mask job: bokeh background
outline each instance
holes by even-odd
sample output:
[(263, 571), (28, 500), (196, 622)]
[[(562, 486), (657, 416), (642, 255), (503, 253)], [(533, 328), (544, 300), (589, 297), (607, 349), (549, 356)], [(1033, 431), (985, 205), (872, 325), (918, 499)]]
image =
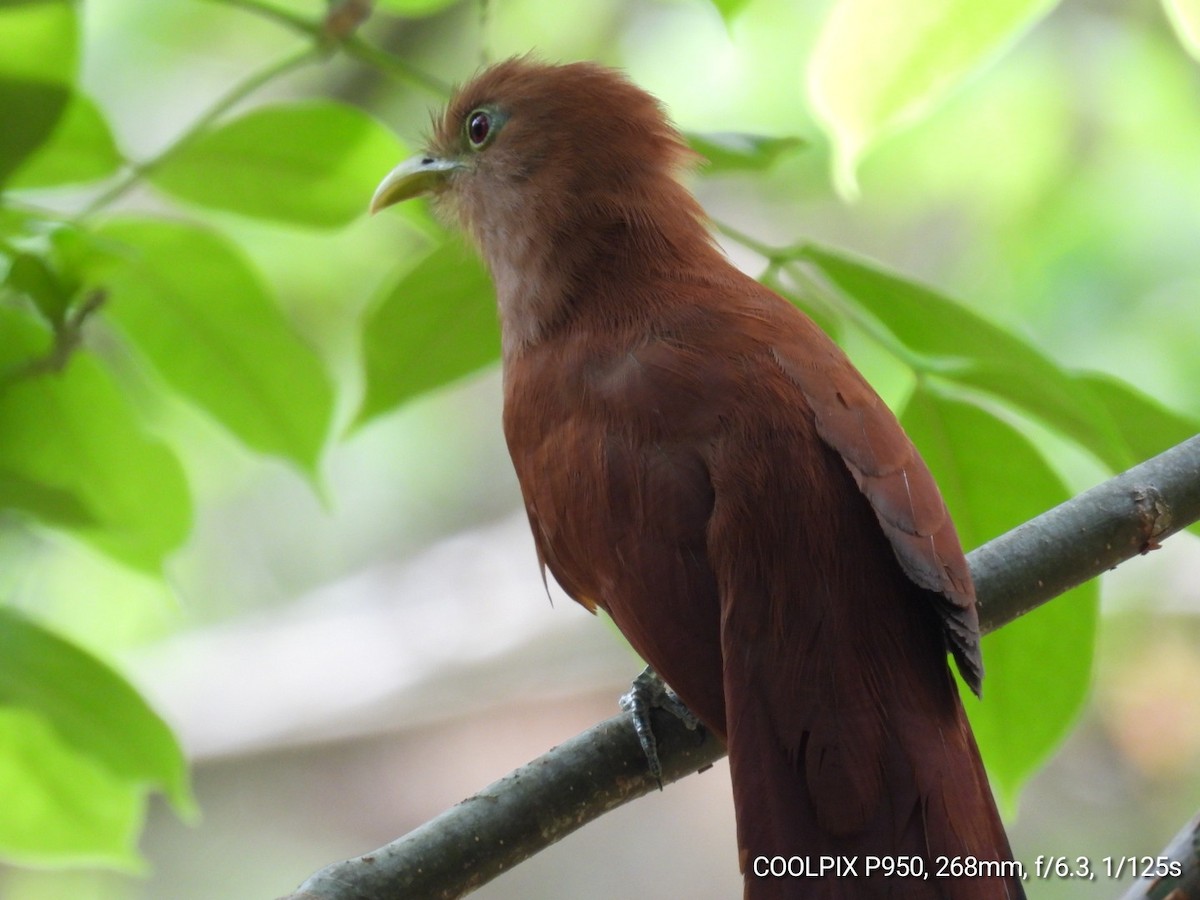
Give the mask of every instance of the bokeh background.
[[(330, 448), (318, 486), (284, 463), (251, 454), (183, 405), (162, 411), (162, 426), (178, 438), (198, 505), (194, 534), (169, 563), (167, 584), (127, 570), (84, 546), (35, 531), (4, 535), (2, 555), (21, 564), (10, 594), (128, 674), (178, 732), (190, 757), (202, 819), (187, 825), (156, 799), (148, 812), (144, 875), (0, 868), (3, 900), (265, 898), (286, 893), (321, 865), (379, 846), (612, 712), (638, 662), (613, 631), (541, 582), (499, 429), (499, 372), (491, 369), (375, 420)], [(592, 58), (619, 66), (663, 100), (684, 129), (805, 137), (810, 146), (763, 173), (695, 177), (694, 189), (713, 216), (776, 244), (807, 237), (865, 254), (956, 297), (1069, 366), (1115, 373), (1175, 410), (1200, 417), (1200, 69), (1182, 49), (1159, 5), (1148, 0), (1069, 0), (922, 123), (887, 140), (863, 162), (858, 201), (848, 204), (830, 187), (830, 154), (804, 98), (804, 66), (828, 4), (755, 0), (729, 25), (707, 0), (620, 0), (564, 5), (558, 0), (443, 3), (426, 17), (374, 17), (363, 34), (443, 82), (463, 80), (483, 61), (535, 49), (549, 60)], [(1200, 556), (1194, 536), (1182, 535), (1106, 577), (1093, 694), (1070, 737), (1009, 811), (1015, 853), (1029, 865), (1040, 854), (1092, 858), (1155, 854), (1200, 804)], [(126, 156), (148, 158), (261, 61), (295, 46), (297, 34), (233, 2), (94, 0), (83, 4), (83, 85), (108, 114)], [(723, 764), (604, 818), (478, 892), (484, 898), (730, 897), (739, 894), (727, 769)], [(300, 231), (214, 213), (276, 288), (288, 315), (338, 375), (343, 426), (362, 392), (356, 349), (358, 325), (394, 265), (414, 252), (411, 229), (397, 217), (362, 218), (344, 229)], [(438, 94), (336, 55), (269, 89), (272, 96), (336, 96), (371, 110), (416, 147)], [(1038, 443), (1076, 492), (1105, 477), (1093, 459), (1042, 434)], [(1028, 886), (1035, 898), (1118, 896), (1118, 883), (1052, 880)], [(731, 245), (733, 258), (754, 272), (761, 261)], [(141, 192), (124, 202), (153, 210), (155, 196)], [(319, 15), (320, 4), (279, 3)]]

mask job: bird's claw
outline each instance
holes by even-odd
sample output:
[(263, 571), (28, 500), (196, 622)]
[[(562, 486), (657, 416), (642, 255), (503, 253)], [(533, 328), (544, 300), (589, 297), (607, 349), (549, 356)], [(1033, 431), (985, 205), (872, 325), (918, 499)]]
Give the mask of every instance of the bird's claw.
[(648, 667), (632, 681), (630, 691), (621, 696), (619, 703), (622, 710), (630, 713), (634, 729), (647, 761), (648, 769), (661, 790), (663, 786), (662, 769), (650, 716), (651, 709), (658, 706), (680, 719), (689, 730), (693, 730), (699, 725), (699, 720), (652, 668)]

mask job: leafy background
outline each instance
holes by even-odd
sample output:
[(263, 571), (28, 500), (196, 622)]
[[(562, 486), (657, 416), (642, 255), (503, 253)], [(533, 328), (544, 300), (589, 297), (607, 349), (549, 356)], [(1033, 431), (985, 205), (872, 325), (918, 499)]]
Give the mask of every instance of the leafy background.
[[(556, 0), (502, 2), (241, 0), (16, 1), (0, 9), (0, 671), (0, 888), (4, 898), (165, 896), (279, 895), (323, 862), (380, 844), (608, 711), (619, 674), (636, 668), (617, 642), (561, 601), (551, 616), (537, 584), (498, 430), (497, 331), (486, 278), (469, 253), (414, 204), (368, 221), (364, 206), (380, 177), (419, 143), (427, 112), (481, 61), (537, 48), (548, 59), (595, 58), (620, 66), (663, 99), (709, 163), (693, 182), (732, 258), (804, 307), (837, 337), (893, 406), (937, 473), (967, 546), (975, 546), (1095, 482), (1200, 430), (1199, 380), (1200, 12), (1195, 3), (905, 0), (592, 2), (555, 15)], [(986, 703), (968, 703), (1019, 856), (1153, 854), (1199, 801), (1195, 542), (1186, 536), (1100, 585), (1086, 585), (986, 639)], [(604, 822), (484, 891), (489, 896), (553, 896), (564, 879), (604, 897), (608, 853), (692, 896), (727, 896), (735, 880), (725, 786), (708, 776)], [(717, 822), (672, 848), (655, 821)], [(1038, 896), (1094, 896), (1095, 886), (1058, 878), (1037, 887)], [(531, 608), (537, 640), (508, 628)], [(688, 862), (664, 874), (655, 854)], [(510, 586), (509, 567), (534, 577)]]

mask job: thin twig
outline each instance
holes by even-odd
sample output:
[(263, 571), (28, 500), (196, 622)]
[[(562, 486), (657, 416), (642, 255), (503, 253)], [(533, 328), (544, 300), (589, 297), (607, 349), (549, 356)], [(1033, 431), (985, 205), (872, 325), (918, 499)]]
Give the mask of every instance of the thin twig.
[(0, 390), (31, 378), (58, 373), (65, 369), (72, 355), (82, 343), (84, 325), (91, 315), (100, 309), (108, 298), (104, 289), (95, 289), (85, 295), (83, 299), (64, 320), (55, 326), (53, 343), (48, 351), (43, 355), (23, 363), (5, 372), (0, 372)]
[(327, 19), (323, 21), (311, 20), (260, 0), (210, 0), (241, 9), (274, 21), (308, 36), (322, 44), (331, 43), (347, 55), (408, 83), (426, 90), (443, 100), (449, 96), (452, 90), (449, 84), (407, 62), (401, 58), (376, 47), (356, 34), (333, 35), (326, 28)]
[[(724, 222), (715, 220), (711, 223), (714, 229), (767, 260), (769, 270), (760, 280), (769, 287), (792, 302), (804, 306), (816, 305), (822, 311), (852, 323), (918, 374), (938, 372), (941, 367), (938, 363), (913, 351), (865, 311), (859, 304), (848, 302), (843, 296), (814, 274), (812, 266), (803, 260), (804, 244), (774, 247)], [(798, 295), (778, 276), (785, 272), (800, 286), (802, 293)]]
[(166, 147), (152, 158), (134, 165), (126, 172), (125, 176), (95, 198), (79, 215), (80, 220), (90, 218), (106, 208), (137, 185), (156, 169), (163, 165), (206, 131), (234, 107), (256, 91), (284, 75), (320, 59), (323, 52), (319, 47), (306, 47), (300, 51), (288, 54), (264, 67), (241, 81), (215, 102)]

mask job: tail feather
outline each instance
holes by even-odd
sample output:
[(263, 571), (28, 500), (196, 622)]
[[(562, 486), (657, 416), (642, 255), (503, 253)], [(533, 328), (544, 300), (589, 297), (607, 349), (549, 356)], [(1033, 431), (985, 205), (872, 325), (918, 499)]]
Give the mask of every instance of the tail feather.
[[(1012, 854), (957, 693), (949, 695), (950, 717), (940, 728), (935, 722), (920, 728), (910, 721), (885, 733), (875, 770), (863, 774), (872, 785), (864, 789), (861, 783), (831, 785), (820, 780), (820, 752), (790, 753), (781, 743), (765, 706), (742, 704), (736, 717), (730, 717), (728, 739), (746, 900), (836, 900), (840, 898), (939, 898), (943, 900), (1017, 900), (1025, 896), (1018, 874), (1011, 869)], [(848, 805), (839, 809), (835, 797), (844, 790)]]

